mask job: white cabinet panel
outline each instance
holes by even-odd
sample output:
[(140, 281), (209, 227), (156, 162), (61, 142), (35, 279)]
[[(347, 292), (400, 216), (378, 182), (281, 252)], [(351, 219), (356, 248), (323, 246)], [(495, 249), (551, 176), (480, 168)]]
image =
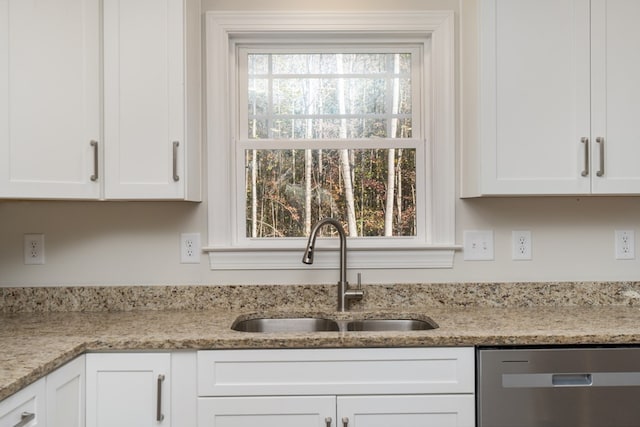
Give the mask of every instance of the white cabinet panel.
[(22, 421), (25, 422), (24, 427), (46, 427), (45, 387), (46, 379), (42, 378), (6, 399), (0, 402), (0, 427), (13, 427)]
[[(141, 427), (162, 425), (167, 427), (171, 426), (171, 355), (167, 353), (107, 353), (103, 354), (88, 354), (86, 366), (87, 381), (86, 422), (87, 427)], [(162, 402), (158, 402), (160, 394)]]
[(46, 393), (47, 423), (48, 427), (85, 427), (85, 356), (79, 356), (79, 357), (57, 369), (46, 377)]
[(199, 167), (192, 159), (191, 149), (199, 144), (198, 136), (188, 135), (187, 115), (198, 114), (198, 111), (187, 111), (193, 104), (186, 82), (187, 76), (193, 84), (194, 75), (186, 75), (194, 67), (199, 67), (199, 63), (188, 60), (194, 47), (187, 45), (187, 24), (199, 27), (199, 14), (193, 19), (193, 9), (200, 4), (190, 0), (104, 0), (104, 67), (105, 197), (109, 199), (179, 199), (191, 197), (186, 185), (199, 186), (199, 182), (192, 182), (187, 173), (188, 159), (194, 168)]
[(63, 0), (47, 1), (25, 0), (0, 0), (0, 197), (51, 198), (98, 198), (100, 186), (89, 178), (94, 174), (94, 155), (90, 140), (100, 141), (100, 100), (99, 95), (100, 39), (99, 0)]
[(381, 348), (377, 349), (346, 349), (256, 350), (226, 350), (198, 352), (198, 395), (205, 396), (316, 394), (463, 393), (472, 393), (474, 388), (473, 348)]
[[(592, 111), (592, 138), (593, 150), (592, 161), (593, 181), (593, 192), (606, 194), (625, 193), (640, 193), (640, 127), (637, 122), (640, 115), (640, 58), (635, 53), (640, 45), (640, 28), (637, 23), (640, 18), (640, 2), (633, 0), (592, 0)], [(596, 173), (602, 169), (603, 173), (599, 177)], [(600, 142), (594, 140), (601, 137)]]
[[(201, 398), (198, 402), (198, 427), (245, 427), (249, 426), (272, 427), (327, 427), (327, 418), (335, 419), (336, 404), (334, 396), (309, 396), (303, 397), (287, 396), (285, 397), (261, 397)], [(329, 426), (337, 426), (334, 422)]]
[(337, 419), (342, 420), (347, 418), (349, 427), (387, 427), (391, 426), (414, 427), (473, 427), (475, 423), (475, 400), (473, 395), (443, 395), (439, 396), (411, 395), (396, 396), (339, 396), (337, 400)]
[(481, 95), (480, 111), (481, 167), (482, 192), (490, 194), (553, 194), (584, 193), (589, 191), (589, 178), (581, 175), (587, 155), (580, 139), (589, 136), (589, 0), (482, 0), (481, 5), (480, 75)]

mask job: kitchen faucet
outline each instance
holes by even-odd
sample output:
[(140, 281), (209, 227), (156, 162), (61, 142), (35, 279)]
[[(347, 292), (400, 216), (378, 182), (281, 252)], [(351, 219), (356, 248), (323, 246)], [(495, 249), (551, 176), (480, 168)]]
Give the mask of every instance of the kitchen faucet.
[(356, 289), (350, 289), (346, 279), (347, 261), (347, 244), (345, 231), (340, 223), (336, 220), (332, 218), (324, 218), (316, 223), (312, 228), (306, 248), (303, 257), (302, 262), (306, 264), (312, 264), (314, 255), (315, 242), (318, 231), (325, 225), (329, 224), (334, 226), (338, 233), (340, 238), (340, 278), (338, 285), (337, 309), (340, 313), (346, 311), (348, 307), (347, 304), (349, 300), (362, 300), (364, 292), (360, 288)]

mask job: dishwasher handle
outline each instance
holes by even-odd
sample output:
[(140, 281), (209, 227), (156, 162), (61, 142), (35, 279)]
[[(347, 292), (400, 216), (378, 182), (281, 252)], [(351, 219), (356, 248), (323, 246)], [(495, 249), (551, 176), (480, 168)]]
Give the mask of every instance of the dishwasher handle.
[(590, 373), (548, 373), (502, 374), (502, 384), (503, 388), (541, 388), (564, 387), (611, 387), (632, 386), (636, 387), (640, 386), (640, 372), (594, 372)]
[(552, 385), (562, 387), (568, 387), (591, 386), (593, 383), (593, 379), (591, 374), (585, 374), (552, 374)]

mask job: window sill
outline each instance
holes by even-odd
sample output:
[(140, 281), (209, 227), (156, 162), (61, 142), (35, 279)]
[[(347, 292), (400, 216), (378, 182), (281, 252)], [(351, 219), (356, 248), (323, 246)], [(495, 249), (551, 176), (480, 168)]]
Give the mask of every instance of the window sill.
[[(283, 270), (306, 269), (334, 269), (338, 267), (339, 257), (337, 248), (317, 248), (313, 266), (302, 264), (304, 245), (299, 248), (280, 248), (260, 249), (240, 247), (228, 247), (222, 248), (206, 247), (202, 250), (209, 254), (210, 266), (211, 270)], [(362, 269), (411, 269), (434, 268), (452, 268), (455, 251), (462, 248), (457, 245), (440, 245), (436, 246), (379, 248), (349, 248), (347, 253), (349, 268)]]

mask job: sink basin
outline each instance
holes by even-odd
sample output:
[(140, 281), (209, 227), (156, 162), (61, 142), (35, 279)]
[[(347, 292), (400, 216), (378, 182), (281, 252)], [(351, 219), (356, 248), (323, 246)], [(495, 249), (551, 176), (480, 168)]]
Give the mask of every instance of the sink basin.
[(288, 333), (341, 332), (361, 331), (365, 332), (392, 331), (399, 332), (429, 330), (438, 328), (437, 324), (428, 317), (418, 316), (407, 318), (387, 314), (381, 317), (359, 318), (333, 318), (329, 315), (309, 315), (295, 314), (257, 315), (253, 317), (240, 317), (233, 322), (231, 329), (236, 331), (245, 332), (268, 333)]
[(438, 328), (437, 324), (425, 320), (413, 319), (362, 319), (358, 320), (349, 321), (346, 326), (346, 331), (405, 331), (428, 330)]
[(277, 333), (290, 332), (297, 332), (302, 333), (315, 332), (340, 331), (338, 323), (330, 319), (318, 318), (292, 317), (290, 318), (254, 318), (236, 321), (232, 325), (231, 329), (238, 331), (247, 332)]

